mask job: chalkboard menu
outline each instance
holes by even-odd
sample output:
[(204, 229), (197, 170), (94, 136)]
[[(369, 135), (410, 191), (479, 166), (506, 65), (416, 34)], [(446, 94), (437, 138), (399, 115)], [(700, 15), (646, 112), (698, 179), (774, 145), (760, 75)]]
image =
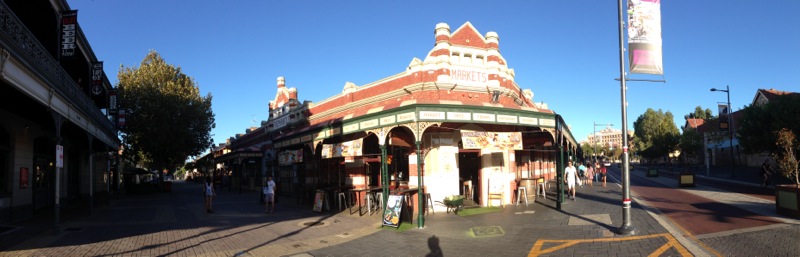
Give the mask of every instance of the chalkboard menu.
[(401, 213), (403, 205), (403, 195), (389, 195), (385, 210), (384, 211), (382, 219), (382, 226), (386, 226), (399, 227), (401, 220)]
[(323, 203), (325, 198), (325, 191), (321, 190), (317, 190), (315, 195), (313, 207), (313, 211), (318, 212), (322, 212)]

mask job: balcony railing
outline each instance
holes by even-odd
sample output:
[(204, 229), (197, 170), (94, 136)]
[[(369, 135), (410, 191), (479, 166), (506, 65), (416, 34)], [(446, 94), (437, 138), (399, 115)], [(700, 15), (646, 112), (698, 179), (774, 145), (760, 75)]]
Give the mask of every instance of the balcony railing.
[(103, 129), (103, 132), (114, 138), (116, 134), (112, 123), (94, 104), (88, 96), (81, 91), (79, 86), (58, 63), (41, 44), (36, 38), (18, 18), (4, 2), (0, 2), (0, 45), (9, 50), (9, 54), (13, 55), (18, 60), (30, 68), (28, 69), (52, 87), (54, 91), (63, 96), (68, 101), (89, 117), (89, 119)]

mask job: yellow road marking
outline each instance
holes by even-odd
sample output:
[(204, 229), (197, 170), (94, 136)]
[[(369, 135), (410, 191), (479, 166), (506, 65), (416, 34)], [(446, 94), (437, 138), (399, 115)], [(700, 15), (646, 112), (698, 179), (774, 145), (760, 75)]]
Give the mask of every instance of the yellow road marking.
[[(661, 234), (635, 236), (620, 238), (603, 238), (591, 239), (569, 240), (551, 240), (543, 239), (537, 240), (528, 255), (529, 257), (533, 257), (546, 254), (582, 243), (609, 242), (615, 242), (639, 240), (653, 238), (663, 237), (668, 241), (648, 256), (658, 256), (665, 252), (671, 248), (675, 248), (681, 256), (692, 256), (692, 254), (676, 240), (673, 236), (668, 233), (663, 233)], [(545, 243), (563, 243), (546, 249), (542, 249)]]

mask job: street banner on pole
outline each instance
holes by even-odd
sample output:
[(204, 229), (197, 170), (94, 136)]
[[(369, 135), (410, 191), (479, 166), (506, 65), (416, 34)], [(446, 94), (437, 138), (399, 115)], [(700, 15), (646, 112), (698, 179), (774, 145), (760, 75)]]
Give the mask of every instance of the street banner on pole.
[(719, 116), (718, 118), (720, 131), (728, 131), (729, 127), (728, 121), (729, 121), (728, 117), (729, 113), (729, 109), (727, 104), (721, 103), (719, 104), (718, 105), (718, 112)]
[(663, 75), (661, 24), (660, 4), (660, 0), (628, 0), (628, 7), (627, 11), (628, 19), (627, 25), (628, 43), (628, 55), (630, 70), (631, 73), (637, 73)]

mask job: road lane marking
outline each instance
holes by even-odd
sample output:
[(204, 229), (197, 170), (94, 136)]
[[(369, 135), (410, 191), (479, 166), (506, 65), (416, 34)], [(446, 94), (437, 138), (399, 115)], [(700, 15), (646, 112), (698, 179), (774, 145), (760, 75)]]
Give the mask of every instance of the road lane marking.
[[(667, 242), (647, 256), (659, 256), (673, 247), (681, 256), (694, 256), (669, 233), (663, 233), (661, 234), (635, 236), (620, 238), (603, 238), (589, 239), (567, 240), (556, 240), (540, 239), (535, 242), (528, 255), (530, 257), (535, 257), (541, 255), (547, 254), (583, 243), (612, 242), (617, 242), (641, 240), (655, 238), (663, 238), (667, 240)], [(543, 247), (545, 243), (562, 243), (545, 249)]]

